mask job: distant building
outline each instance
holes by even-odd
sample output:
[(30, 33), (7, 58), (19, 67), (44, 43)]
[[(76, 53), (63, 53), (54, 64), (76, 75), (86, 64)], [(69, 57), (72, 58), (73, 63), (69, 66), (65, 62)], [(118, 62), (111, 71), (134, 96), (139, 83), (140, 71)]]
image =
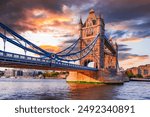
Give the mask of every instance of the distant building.
[(0, 71), (0, 77), (4, 75), (4, 71)]
[(150, 64), (146, 64), (148, 65), (142, 65), (140, 66), (127, 69), (126, 72), (131, 74), (136, 77), (136, 76), (140, 76), (140, 75), (144, 78), (150, 78)]
[(15, 70), (11, 69), (5, 69), (4, 74), (5, 77), (10, 77), (15, 76)]
[(4, 76), (9, 77), (34, 77), (39, 75), (43, 72), (42, 71), (36, 70), (29, 70), (23, 69), (25, 70), (15, 69), (5, 69), (4, 74)]

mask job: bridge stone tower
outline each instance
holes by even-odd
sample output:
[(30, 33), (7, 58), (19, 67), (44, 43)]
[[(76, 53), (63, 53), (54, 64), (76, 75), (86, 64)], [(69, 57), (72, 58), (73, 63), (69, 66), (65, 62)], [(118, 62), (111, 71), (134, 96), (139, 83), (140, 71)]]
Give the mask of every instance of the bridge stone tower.
[[(82, 19), (80, 17), (79, 28), (79, 34), (81, 39), (80, 44), (80, 50), (81, 50), (87, 46), (91, 42), (92, 42), (97, 35), (98, 34), (103, 35), (105, 32), (105, 25), (104, 20), (101, 15), (96, 16), (96, 15), (93, 9), (92, 8), (89, 12), (89, 14), (85, 22), (86, 23), (82, 23)], [(94, 62), (94, 67), (100, 69), (100, 68), (104, 68), (104, 41), (99, 35), (99, 38), (92, 52), (87, 56), (81, 60), (80, 61), (80, 65), (87, 66), (88, 63), (90, 62)]]
[[(94, 11), (92, 8), (89, 12), (89, 14), (85, 22), (86, 23), (83, 23), (81, 18), (80, 17), (79, 28), (80, 43), (79, 46), (80, 50), (82, 50), (88, 46), (97, 36), (98, 34), (98, 39), (92, 51), (86, 56), (80, 60), (80, 65), (85, 66), (87, 66), (89, 62), (94, 62), (94, 67), (98, 69), (95, 71), (84, 71), (86, 70), (81, 71), (77, 70), (78, 71), (71, 71), (69, 72), (69, 76), (67, 77), (67, 81), (80, 82), (96, 82), (98, 83), (108, 81), (117, 83), (121, 81), (122, 83), (122, 80), (117, 81), (120, 77), (120, 75), (118, 79), (117, 73), (118, 61), (118, 45), (111, 40), (112, 39), (107, 39), (107, 37), (105, 37), (105, 25), (103, 17), (100, 15), (97, 16)], [(82, 56), (83, 53), (79, 54)]]

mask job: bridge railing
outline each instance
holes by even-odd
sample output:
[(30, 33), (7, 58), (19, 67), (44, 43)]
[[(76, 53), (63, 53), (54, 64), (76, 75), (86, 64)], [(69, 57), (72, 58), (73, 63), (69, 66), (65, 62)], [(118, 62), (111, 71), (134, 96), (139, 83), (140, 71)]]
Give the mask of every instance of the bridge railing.
[(14, 53), (6, 52), (0, 50), (0, 61), (3, 57), (4, 62), (5, 60), (14, 61), (28, 63), (28, 62), (33, 64), (44, 65), (48, 66), (49, 67), (64, 68), (65, 71), (65, 68), (70, 68), (74, 69), (72, 68), (79, 69), (88, 70), (92, 70), (96, 71), (98, 69), (90, 67), (82, 66), (75, 64), (68, 63), (54, 60), (46, 59), (35, 57), (23, 55), (18, 54)]
[(11, 58), (18, 59), (20, 59), (32, 61), (46, 62), (50, 62), (50, 60), (42, 59), (43, 58), (34, 57), (23, 55), (13, 53), (0, 51), (0, 56)]

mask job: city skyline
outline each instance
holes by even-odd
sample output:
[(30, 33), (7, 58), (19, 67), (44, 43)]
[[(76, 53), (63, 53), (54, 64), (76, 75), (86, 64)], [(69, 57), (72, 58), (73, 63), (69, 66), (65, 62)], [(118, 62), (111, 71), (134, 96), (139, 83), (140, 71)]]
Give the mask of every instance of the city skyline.
[[(86, 0), (80, 1), (66, 0), (56, 1), (44, 0), (46, 1), (38, 0), (31, 0), (30, 4), (23, 0), (18, 1), (16, 0), (8, 1), (4, 0), (0, 0), (0, 5), (1, 13), (0, 11), (1, 18), (0, 16), (0, 21), (9, 26), (23, 36), (33, 42), (37, 45), (45, 49), (47, 49), (53, 52), (56, 52), (60, 50), (73, 42), (73, 41), (79, 37), (78, 28), (79, 19), (81, 16), (84, 22), (87, 16), (90, 9), (94, 9), (97, 14), (101, 14), (104, 18), (106, 25), (106, 34), (115, 41), (119, 44), (119, 61), (120, 67), (123, 67), (124, 69), (150, 63), (150, 46), (147, 45), (150, 43), (150, 33), (149, 29), (150, 23), (150, 18), (149, 9), (150, 1), (146, 0), (138, 0), (140, 1), (132, 0), (125, 0), (121, 1), (117, 0), (108, 0), (104, 2), (101, 0)], [(0, 41), (0, 49), (4, 49), (3, 48), (2, 38)], [(8, 45), (9, 46), (8, 50), (9, 52), (12, 48)], [(19, 51), (16, 49), (17, 53)]]

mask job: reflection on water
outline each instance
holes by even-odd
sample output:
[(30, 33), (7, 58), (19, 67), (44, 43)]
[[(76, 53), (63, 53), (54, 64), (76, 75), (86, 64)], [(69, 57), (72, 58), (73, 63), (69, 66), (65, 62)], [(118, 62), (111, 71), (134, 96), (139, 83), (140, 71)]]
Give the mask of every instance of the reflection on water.
[(92, 99), (90, 100), (95, 99), (95, 100), (98, 99), (113, 99), (113, 96), (115, 92), (111, 90), (113, 89), (112, 88), (116, 87), (115, 86), (100, 84), (96, 85), (90, 84), (69, 84), (71, 94), (71, 98), (74, 99)]
[(96, 100), (108, 99), (112, 100), (113, 99), (150, 99), (150, 82), (128, 82), (123, 85), (101, 85), (85, 84), (65, 83), (67, 82), (63, 79), (64, 80), (56, 79), (0, 79), (0, 99), (37, 99), (44, 100), (63, 99), (92, 99)]

